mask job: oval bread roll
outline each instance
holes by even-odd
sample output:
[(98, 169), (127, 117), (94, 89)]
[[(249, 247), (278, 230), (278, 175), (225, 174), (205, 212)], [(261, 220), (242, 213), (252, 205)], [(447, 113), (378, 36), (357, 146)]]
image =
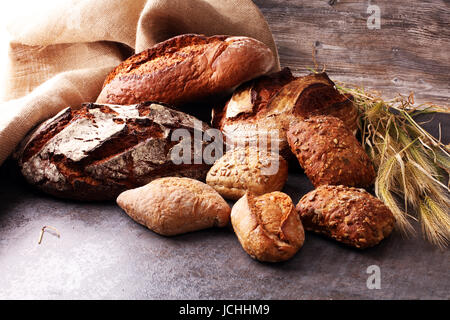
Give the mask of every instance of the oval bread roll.
[(159, 234), (167, 236), (171, 236), (212, 227), (225, 227), (229, 222), (231, 209), (224, 199), (211, 187), (199, 181), (187, 178), (168, 177), (155, 180), (145, 186), (123, 192), (117, 199), (118, 204), (132, 219)]
[(169, 39), (127, 59), (112, 71), (105, 81), (103, 88), (97, 100), (98, 103), (122, 104), (132, 104), (147, 101), (157, 101), (179, 106), (213, 96), (231, 93), (233, 89), (242, 83), (264, 74), (268, 72), (276, 66), (276, 58), (270, 49), (264, 44), (256, 39), (245, 37), (214, 36), (210, 37), (191, 34), (186, 34)]
[(303, 227), (290, 197), (284, 193), (278, 192), (274, 192), (257, 197), (250, 193), (246, 194), (232, 207), (231, 220), (233, 228), (244, 250), (253, 258), (261, 261), (272, 262), (284, 261), (290, 259), (302, 247), (305, 237)]
[(315, 187), (322, 185), (343, 185), (355, 187), (367, 187), (373, 184), (376, 176), (372, 162), (360, 144), (351, 131), (340, 119), (329, 116), (315, 116), (307, 119), (301, 120), (290, 128), (287, 135), (289, 144), (293, 153), (296, 155), (300, 164), (304, 169), (306, 174)]
[(320, 186), (320, 187), (304, 196), (296, 206), (303, 224), (306, 230), (319, 233), (338, 241), (357, 248), (365, 248), (374, 246), (389, 235), (392, 231), (394, 227), (395, 219), (390, 210), (385, 206), (383, 202), (371, 195), (363, 189), (359, 189), (342, 186)]
[(273, 154), (269, 152), (263, 153), (254, 148), (246, 148), (236, 149), (228, 152), (214, 164), (208, 173), (206, 178), (207, 184), (211, 186), (221, 195), (226, 199), (237, 200), (241, 198), (248, 190), (256, 195), (260, 195), (274, 191), (280, 191), (283, 187), (287, 179), (288, 173), (288, 166), (286, 161), (281, 156)]

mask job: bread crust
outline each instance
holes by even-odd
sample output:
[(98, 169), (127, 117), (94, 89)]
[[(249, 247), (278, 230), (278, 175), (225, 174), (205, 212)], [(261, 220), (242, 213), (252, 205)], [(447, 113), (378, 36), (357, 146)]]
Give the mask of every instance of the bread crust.
[(389, 235), (394, 228), (395, 219), (391, 211), (385, 206), (383, 202), (371, 195), (363, 189), (354, 188), (342, 186), (328, 186), (324, 185), (307, 194), (301, 199), (296, 207), (303, 224), (306, 230), (322, 234), (335, 240), (354, 247), (362, 249), (374, 246)]
[(239, 200), (248, 190), (257, 196), (274, 191), (279, 191), (283, 188), (288, 176), (288, 166), (286, 161), (279, 155), (259, 151), (255, 148), (248, 148), (236, 149), (228, 152), (214, 164), (208, 173), (206, 178), (207, 184), (211, 186), (221, 195), (226, 199), (235, 200)]
[[(211, 166), (205, 163), (175, 165), (171, 159), (171, 151), (182, 141), (171, 141), (172, 130), (184, 128), (193, 136), (195, 123), (197, 120), (204, 133), (209, 127), (193, 117), (162, 105), (149, 102), (144, 104), (126, 106), (87, 104), (79, 110), (67, 108), (41, 125), (23, 141), (16, 155), (22, 173), (29, 183), (54, 196), (85, 201), (98, 200), (114, 200), (122, 191), (144, 185), (157, 178), (170, 175), (175, 176), (183, 176), (202, 180)], [(192, 141), (190, 147), (195, 148)]]
[(290, 197), (283, 193), (279, 192), (273, 192), (257, 197), (250, 193), (247, 193), (233, 206), (231, 214), (231, 222), (234, 230), (243, 248), (251, 257), (260, 261), (273, 262), (285, 261), (293, 257), (296, 253), (303, 245), (305, 237), (303, 227)]
[(178, 106), (205, 99), (212, 96), (229, 94), (235, 88), (242, 83), (269, 72), (276, 65), (276, 58), (270, 49), (260, 41), (246, 37), (216, 36), (208, 37), (192, 34), (186, 34), (169, 39), (129, 58), (123, 62), (107, 77), (96, 103), (122, 104), (122, 105), (139, 103), (146, 101), (158, 101)]
[(338, 118), (327, 116), (315, 116), (307, 119), (301, 120), (290, 128), (287, 135), (288, 141), (292, 151), (296, 156), (300, 164), (304, 169), (306, 174), (315, 187), (322, 185), (342, 185), (358, 187), (368, 187), (373, 184), (376, 176), (372, 162), (348, 127)]
[(167, 236), (171, 236), (199, 230), (212, 227), (225, 227), (229, 223), (231, 209), (224, 199), (211, 187), (199, 181), (187, 178), (168, 177), (155, 180), (144, 186), (121, 193), (117, 199), (118, 204), (132, 219), (159, 234)]
[(267, 132), (275, 132), (278, 136), (278, 144), (282, 156), (287, 159), (292, 155), (286, 138), (288, 127), (301, 119), (316, 115), (331, 115), (341, 118), (352, 131), (356, 133), (357, 125), (357, 112), (353, 105), (351, 95), (342, 95), (335, 88), (334, 84), (325, 73), (308, 75), (303, 77), (294, 77), (287, 67), (280, 72), (260, 77), (242, 85), (235, 91), (232, 97), (223, 108), (216, 107), (213, 113), (213, 126), (223, 131), (227, 141), (231, 145), (236, 144), (242, 140), (253, 141)]

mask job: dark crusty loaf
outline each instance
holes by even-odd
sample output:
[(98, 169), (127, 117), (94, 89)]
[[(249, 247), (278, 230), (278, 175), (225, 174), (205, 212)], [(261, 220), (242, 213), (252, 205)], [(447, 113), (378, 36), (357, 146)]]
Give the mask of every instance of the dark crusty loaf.
[(172, 38), (127, 59), (111, 72), (105, 81), (103, 89), (96, 103), (131, 104), (147, 101), (159, 101), (172, 105), (179, 106), (212, 96), (231, 93), (233, 89), (242, 83), (271, 71), (276, 65), (276, 58), (270, 49), (263, 43), (252, 38), (244, 37), (215, 36), (209, 37), (191, 34), (187, 34)]
[(391, 211), (378, 199), (366, 192), (365, 190), (342, 186), (322, 186), (307, 194), (301, 199), (296, 208), (299, 213), (303, 225), (306, 230), (326, 235), (328, 237), (351, 246), (359, 248), (364, 248), (371, 247), (377, 244), (391, 233), (394, 227), (395, 219)]
[(373, 184), (376, 176), (372, 162), (359, 143), (353, 134), (344, 124), (340, 119), (328, 116), (315, 116), (307, 119), (301, 120), (290, 128), (287, 135), (288, 141), (292, 151), (297, 157), (307, 176), (316, 187), (322, 185), (342, 185), (356, 187), (367, 187)]
[(213, 126), (222, 130), (229, 143), (235, 144), (243, 140), (252, 141), (264, 135), (266, 131), (276, 132), (279, 138), (278, 143), (283, 157), (287, 158), (291, 155), (286, 138), (286, 132), (290, 125), (301, 119), (316, 115), (332, 115), (342, 119), (352, 131), (356, 131), (357, 112), (349, 95), (342, 95), (335, 89), (334, 84), (325, 73), (315, 74), (297, 78), (292, 75), (290, 69), (286, 68), (277, 73), (260, 77), (240, 86), (235, 92), (224, 108), (215, 108), (213, 116)]
[(155, 103), (123, 106), (111, 105), (88, 104), (77, 110), (67, 108), (51, 119), (45, 122), (25, 139), (16, 155), (22, 173), (29, 182), (46, 192), (59, 197), (81, 200), (101, 200), (114, 199), (125, 190), (144, 185), (157, 178), (167, 176), (182, 176), (197, 179), (204, 179), (210, 166), (204, 163), (175, 165), (171, 160), (171, 151), (175, 146), (180, 145), (183, 141), (171, 141), (171, 134), (174, 129), (185, 128), (192, 136), (196, 120), (201, 131), (206, 131), (209, 127), (193, 117)]

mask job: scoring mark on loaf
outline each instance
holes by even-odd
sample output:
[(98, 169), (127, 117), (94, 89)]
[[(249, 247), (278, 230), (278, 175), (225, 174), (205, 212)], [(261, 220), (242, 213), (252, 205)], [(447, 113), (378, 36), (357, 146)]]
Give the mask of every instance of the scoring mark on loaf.
[(94, 124), (93, 119), (79, 119), (67, 126), (65, 130), (53, 137), (47, 146), (41, 151), (44, 153), (51, 153), (55, 155), (64, 155), (69, 159), (76, 162), (81, 160), (86, 157), (87, 157), (88, 153), (94, 150), (113, 137), (125, 129), (125, 123), (119, 124), (113, 121), (112, 117), (101, 119), (102, 117), (97, 116)]

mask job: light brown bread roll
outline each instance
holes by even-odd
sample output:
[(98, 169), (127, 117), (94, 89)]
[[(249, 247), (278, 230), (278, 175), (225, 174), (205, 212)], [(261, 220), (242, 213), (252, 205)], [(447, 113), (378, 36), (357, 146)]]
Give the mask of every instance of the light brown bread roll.
[(357, 248), (368, 248), (376, 245), (390, 234), (394, 228), (395, 219), (391, 211), (385, 206), (383, 202), (371, 195), (363, 189), (359, 189), (342, 186), (320, 186), (320, 187), (304, 196), (296, 206), (303, 224), (306, 230), (322, 234), (335, 240)]
[(211, 187), (199, 181), (187, 178), (181, 178), (170, 177), (158, 179), (142, 187), (126, 191), (119, 195), (117, 199), (118, 204), (132, 219), (159, 234), (167, 236), (171, 236), (212, 227), (225, 227), (229, 222), (231, 209), (224, 199)]
[(275, 191), (280, 191), (286, 182), (288, 175), (288, 166), (286, 161), (279, 155), (268, 152), (259, 151), (255, 148), (248, 148), (236, 149), (228, 152), (214, 164), (208, 173), (206, 178), (207, 184), (211, 186), (226, 199), (237, 200), (241, 198), (248, 190), (256, 195), (260, 195)]
[(157, 101), (179, 106), (195, 101), (202, 100), (212, 96), (228, 94), (236, 87), (242, 83), (267, 73), (276, 66), (276, 58), (270, 49), (260, 41), (246, 37), (215, 36), (209, 37), (191, 34), (186, 34), (169, 39), (127, 59), (110, 73), (97, 100), (98, 103), (125, 104), (132, 104), (147, 101)]
[(300, 120), (294, 125), (290, 127), (287, 135), (288, 141), (292, 151), (296, 156), (300, 164), (315, 187), (322, 185), (343, 185), (355, 187), (368, 187), (374, 183), (376, 175), (373, 165), (369, 157), (351, 131), (340, 119), (329, 116), (315, 116), (304, 120)]
[(245, 194), (233, 207), (231, 214), (231, 220), (233, 228), (244, 250), (253, 258), (261, 261), (272, 262), (284, 261), (293, 257), (298, 250), (302, 247), (305, 237), (303, 227), (290, 197), (283, 193), (279, 192), (274, 192), (257, 197), (250, 193)]

